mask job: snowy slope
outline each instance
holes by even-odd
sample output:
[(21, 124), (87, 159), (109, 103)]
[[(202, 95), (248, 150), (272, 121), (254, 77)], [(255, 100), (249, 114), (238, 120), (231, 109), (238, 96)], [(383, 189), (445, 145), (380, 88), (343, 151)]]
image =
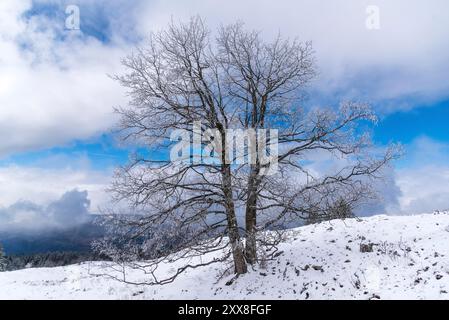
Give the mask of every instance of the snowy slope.
[[(332, 221), (295, 229), (291, 240), (281, 245), (282, 253), (277, 261), (269, 262), (265, 269), (254, 270), (226, 286), (231, 277), (227, 276), (218, 279), (220, 273), (225, 269), (225, 265), (214, 265), (188, 271), (172, 283), (164, 286), (142, 286), (128, 285), (96, 274), (101, 273), (102, 263), (85, 263), (81, 265), (43, 269), (32, 269), (0, 273), (0, 299), (30, 299), (34, 298), (53, 299), (224, 299), (232, 298), (245, 299), (449, 299), (449, 213), (410, 216), (376, 216), (360, 220)], [(145, 276), (136, 272), (133, 276), (135, 280), (145, 280)], [(162, 272), (168, 272), (174, 267), (168, 264), (161, 267)], [(360, 252), (360, 246), (369, 251), (372, 242), (372, 252)]]

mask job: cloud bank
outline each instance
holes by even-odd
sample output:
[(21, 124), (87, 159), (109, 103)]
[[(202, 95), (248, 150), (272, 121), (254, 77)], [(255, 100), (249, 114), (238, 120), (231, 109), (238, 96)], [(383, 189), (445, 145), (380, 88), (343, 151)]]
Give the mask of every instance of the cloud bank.
[(87, 191), (72, 190), (63, 194), (60, 199), (56, 200), (45, 206), (37, 204), (31, 201), (19, 201), (7, 207), (0, 207), (0, 232), (12, 232), (60, 229), (64, 229), (73, 227), (89, 221), (89, 214), (90, 202)]
[[(141, 11), (139, 27), (142, 33), (155, 28), (161, 28), (171, 19), (187, 18), (192, 15), (199, 14), (205, 17), (210, 25), (216, 26), (222, 23), (231, 23), (238, 19), (244, 21), (248, 27), (260, 30), (267, 36), (273, 36), (280, 32), (284, 35), (313, 41), (320, 69), (320, 78), (313, 88), (316, 95), (320, 96), (319, 102), (324, 98), (333, 103), (339, 98), (351, 98), (372, 100), (384, 113), (413, 108), (416, 103), (426, 103), (448, 97), (449, 84), (445, 70), (449, 68), (449, 20), (449, 2), (442, 0), (433, 0), (425, 2), (417, 0), (378, 0), (374, 1), (362, 0), (326, 0), (310, 1), (284, 0), (275, 2), (267, 0), (257, 1), (244, 1), (232, 0), (224, 2), (217, 0), (204, 2), (200, 0), (176, 1), (157, 0), (146, 3), (146, 10)], [(373, 30), (366, 27), (368, 17), (367, 8), (374, 5), (379, 9), (380, 30)]]

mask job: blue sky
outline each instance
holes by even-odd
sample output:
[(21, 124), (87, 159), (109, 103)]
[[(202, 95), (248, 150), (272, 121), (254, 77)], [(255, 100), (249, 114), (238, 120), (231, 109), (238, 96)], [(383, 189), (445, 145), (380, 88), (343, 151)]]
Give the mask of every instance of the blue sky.
[[(449, 143), (449, 128), (447, 124), (449, 117), (449, 101), (442, 101), (429, 106), (418, 106), (412, 110), (395, 112), (381, 117), (378, 123), (373, 129), (373, 139), (376, 144), (385, 145), (392, 142), (400, 142), (407, 150), (417, 138), (424, 137), (444, 143)], [(104, 133), (100, 135), (84, 140), (73, 140), (63, 145), (34, 151), (14, 153), (0, 159), (0, 165), (4, 166), (14, 164), (24, 166), (36, 165), (45, 166), (46, 160), (53, 157), (62, 156), (66, 158), (78, 159), (82, 157), (88, 159), (93, 169), (98, 170), (105, 168), (119, 166), (127, 163), (129, 155), (135, 151), (129, 147), (119, 146), (112, 133)], [(406, 155), (396, 164), (404, 166), (410, 159)], [(162, 152), (152, 151), (154, 158), (162, 158)], [(56, 166), (55, 162), (47, 165)], [(68, 163), (60, 163), (61, 167)]]
[(400, 141), (404, 144), (408, 144), (418, 137), (423, 135), (436, 140), (445, 141), (449, 141), (449, 130), (447, 123), (449, 116), (449, 101), (441, 101), (428, 106), (420, 106), (408, 111), (399, 111), (388, 115), (382, 118), (375, 130), (375, 139), (382, 143), (386, 143), (391, 140)]
[[(213, 29), (220, 24), (242, 20), (251, 28), (261, 30), (268, 39), (279, 31), (289, 37), (299, 36), (303, 40), (313, 40), (321, 76), (310, 86), (310, 105), (337, 105), (342, 99), (356, 99), (370, 102), (381, 119), (373, 131), (375, 143), (381, 146), (393, 141), (403, 143), (406, 152), (404, 157), (394, 165), (385, 193), (394, 189), (397, 196), (388, 206), (389, 214), (449, 208), (449, 161), (449, 130), (447, 124), (449, 117), (449, 46), (449, 5), (446, 1), (434, 0), (425, 5), (417, 1), (326, 1), (281, 1), (274, 6), (270, 1), (229, 2), (173, 1), (113, 1), (1, 0), (0, 9), (0, 133), (5, 137), (0, 144), (0, 181), (10, 182), (9, 186), (0, 187), (0, 207), (6, 207), (21, 199), (49, 204), (71, 189), (88, 190), (94, 208), (106, 202), (107, 197), (102, 190), (108, 184), (114, 167), (126, 163), (130, 149), (118, 146), (109, 130), (117, 120), (112, 111), (113, 106), (126, 105), (126, 93), (106, 75), (121, 72), (120, 58), (128, 54), (150, 31), (159, 29), (172, 19), (185, 19), (194, 14), (201, 14)], [(80, 31), (65, 30), (66, 8), (70, 3), (80, 7)], [(380, 30), (366, 30), (366, 5), (378, 4), (380, 11)], [(426, 177), (432, 177), (432, 187)], [(415, 206), (420, 200), (425, 206)]]

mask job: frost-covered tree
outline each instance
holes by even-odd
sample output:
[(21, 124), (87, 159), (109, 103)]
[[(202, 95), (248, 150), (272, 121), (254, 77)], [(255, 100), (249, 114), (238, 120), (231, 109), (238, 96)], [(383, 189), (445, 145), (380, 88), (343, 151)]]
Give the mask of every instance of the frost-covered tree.
[(306, 221), (309, 224), (318, 223), (324, 221), (335, 219), (341, 219), (354, 218), (355, 216), (353, 212), (352, 203), (346, 199), (342, 197), (341, 197), (332, 204), (328, 206), (327, 210), (321, 211), (318, 209), (315, 211), (310, 212)]
[(4, 252), (3, 247), (0, 243), (0, 272), (6, 270), (7, 262)]
[[(129, 91), (130, 105), (116, 110), (121, 116), (119, 127), (122, 139), (158, 151), (159, 157), (151, 158), (152, 152), (140, 152), (128, 165), (118, 169), (110, 190), (118, 204), (127, 203), (134, 213), (126, 215), (113, 208), (109, 216), (110, 236), (94, 245), (97, 249), (123, 263), (154, 255), (147, 252), (157, 252), (157, 257), (145, 266), (152, 278), (147, 283), (160, 284), (171, 282), (183, 271), (232, 258), (234, 273), (241, 274), (247, 272), (247, 265), (258, 263), (258, 250), (272, 249), (281, 238), (269, 230), (277, 230), (296, 221), (307, 219), (311, 213), (326, 214), (341, 197), (350, 205), (373, 195), (370, 183), (397, 154), (395, 148), (374, 152), (369, 137), (358, 125), (376, 122), (376, 117), (366, 103), (342, 102), (339, 108), (307, 108), (303, 106), (304, 88), (317, 75), (312, 44), (277, 37), (270, 41), (263, 40), (258, 32), (246, 30), (241, 23), (221, 27), (213, 37), (200, 18), (194, 18), (188, 23), (170, 24), (167, 29), (150, 35), (148, 41), (122, 62), (127, 72), (115, 77)], [(210, 138), (200, 142), (202, 148), (213, 143), (214, 161), (171, 161), (165, 153), (178, 142), (171, 139), (172, 130), (183, 129), (193, 141), (198, 133), (194, 128), (193, 123), (200, 123), (200, 134)], [(233, 142), (227, 134), (231, 129), (245, 129), (255, 133), (256, 144), (265, 143), (267, 148), (246, 149), (242, 157), (256, 157), (254, 162), (231, 164), (226, 160), (235, 157), (219, 150), (228, 150)], [(278, 162), (277, 170), (267, 174), (273, 165), (260, 160), (272, 141), (258, 134), (258, 129), (278, 130), (278, 152), (270, 155)], [(170, 277), (158, 278), (156, 270), (162, 260), (181, 264)], [(337, 159), (337, 165), (321, 170), (312, 166), (316, 158)], [(184, 160), (194, 160), (197, 150), (190, 152)], [(134, 264), (139, 269), (143, 264)]]

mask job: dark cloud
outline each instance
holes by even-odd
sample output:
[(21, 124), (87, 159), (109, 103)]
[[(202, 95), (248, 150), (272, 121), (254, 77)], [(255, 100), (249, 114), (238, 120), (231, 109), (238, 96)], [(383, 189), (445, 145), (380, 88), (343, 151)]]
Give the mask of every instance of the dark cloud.
[(86, 218), (89, 213), (90, 201), (88, 198), (88, 191), (81, 191), (73, 190), (68, 192), (67, 192), (58, 200), (50, 204), (47, 209), (48, 212), (55, 222), (62, 225), (72, 224), (76, 224), (84, 222)]
[(7, 207), (0, 208), (0, 231), (36, 230), (69, 228), (83, 223), (87, 221), (89, 217), (90, 202), (87, 191), (78, 191), (77, 189), (64, 193), (61, 198), (53, 202), (46, 206), (42, 206), (30, 201), (19, 201)]
[(394, 170), (391, 168), (385, 168), (382, 173), (382, 178), (373, 181), (373, 188), (377, 198), (368, 202), (363, 204), (358, 208), (356, 210), (356, 215), (361, 216), (370, 216), (378, 214), (397, 214), (401, 212), (400, 204), (399, 200), (403, 193), (397, 183)]

